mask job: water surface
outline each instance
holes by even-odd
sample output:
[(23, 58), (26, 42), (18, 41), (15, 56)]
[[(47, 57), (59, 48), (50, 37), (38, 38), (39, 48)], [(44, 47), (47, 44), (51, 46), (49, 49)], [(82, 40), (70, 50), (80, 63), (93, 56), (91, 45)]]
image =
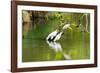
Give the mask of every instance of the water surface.
[[(66, 60), (72, 60), (89, 59), (90, 57), (90, 33), (88, 32), (82, 32), (82, 25), (78, 28), (76, 28), (76, 24), (75, 23), (71, 24), (71, 26), (72, 30), (68, 29), (64, 31), (64, 35), (62, 35), (61, 39), (59, 41), (53, 42), (46, 41), (46, 37), (53, 31), (57, 29), (60, 24), (58, 18), (52, 18), (54, 17), (48, 19), (35, 18), (35, 19), (32, 24), (27, 24), (23, 25), (23, 30), (22, 35), (23, 33), (22, 42), (22, 61), (25, 62), (30, 62), (45, 61), (49, 61)], [(71, 18), (73, 17), (70, 17), (72, 15), (69, 15), (69, 17)], [(66, 17), (68, 17), (68, 15), (67, 13)], [(88, 29), (89, 31), (89, 26)], [(65, 16), (65, 14), (63, 15)]]

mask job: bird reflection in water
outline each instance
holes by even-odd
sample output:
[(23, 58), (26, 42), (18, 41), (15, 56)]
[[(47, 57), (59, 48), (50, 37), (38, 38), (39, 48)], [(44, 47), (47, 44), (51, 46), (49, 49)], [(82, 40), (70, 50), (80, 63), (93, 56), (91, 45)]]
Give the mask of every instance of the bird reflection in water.
[(51, 49), (53, 49), (56, 53), (60, 52), (60, 54), (65, 58), (63, 59), (70, 60), (71, 58), (71, 57), (63, 51), (61, 44), (57, 42), (51, 41), (46, 41), (50, 48)]

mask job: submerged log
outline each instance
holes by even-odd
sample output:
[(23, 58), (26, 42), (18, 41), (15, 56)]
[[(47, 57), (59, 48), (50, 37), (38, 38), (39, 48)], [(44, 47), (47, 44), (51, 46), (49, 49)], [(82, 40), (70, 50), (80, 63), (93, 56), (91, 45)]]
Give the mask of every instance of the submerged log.
[(83, 25), (82, 31), (86, 31), (84, 32), (88, 31), (88, 23), (89, 19), (88, 21), (88, 15), (86, 14), (85, 13), (82, 19), (82, 27)]

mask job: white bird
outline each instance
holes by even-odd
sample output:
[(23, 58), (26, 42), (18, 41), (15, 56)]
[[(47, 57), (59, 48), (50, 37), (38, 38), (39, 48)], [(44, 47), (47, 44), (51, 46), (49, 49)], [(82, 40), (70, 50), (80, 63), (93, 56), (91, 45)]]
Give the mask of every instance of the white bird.
[(63, 30), (67, 29), (68, 28), (72, 29), (70, 28), (70, 24), (66, 24), (60, 29), (62, 30), (57, 29), (49, 34), (46, 39), (46, 40), (51, 41), (55, 41), (59, 40), (64, 32)]

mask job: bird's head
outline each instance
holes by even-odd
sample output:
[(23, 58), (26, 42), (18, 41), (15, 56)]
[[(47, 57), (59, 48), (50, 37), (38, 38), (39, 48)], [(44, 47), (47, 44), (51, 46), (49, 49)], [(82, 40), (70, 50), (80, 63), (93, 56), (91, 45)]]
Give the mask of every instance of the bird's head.
[(63, 30), (68, 28), (72, 30), (72, 27), (71, 29), (70, 24), (65, 24), (62, 29), (63, 29)]

